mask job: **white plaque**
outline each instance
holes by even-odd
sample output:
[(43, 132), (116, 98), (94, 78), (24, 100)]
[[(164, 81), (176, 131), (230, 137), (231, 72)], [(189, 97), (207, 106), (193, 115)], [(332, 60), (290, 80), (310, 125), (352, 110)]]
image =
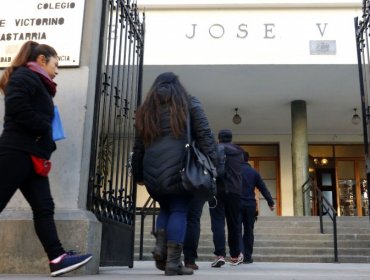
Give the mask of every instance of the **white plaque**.
[(336, 40), (310, 40), (310, 55), (336, 55)]
[(38, 0), (14, 0), (2, 5), (0, 11), (0, 67), (5, 67), (9, 66), (11, 61), (18, 51), (22, 44), (29, 40), (32, 40), (42, 44), (47, 44), (55, 48), (58, 54), (60, 66), (78, 66), (80, 62), (80, 54), (85, 0), (62, 1), (50, 0), (46, 1)]

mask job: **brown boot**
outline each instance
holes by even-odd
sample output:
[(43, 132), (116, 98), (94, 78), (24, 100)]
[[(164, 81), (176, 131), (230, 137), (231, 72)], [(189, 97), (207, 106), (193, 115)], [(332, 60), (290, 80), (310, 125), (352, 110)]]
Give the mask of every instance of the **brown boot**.
[(193, 273), (193, 269), (185, 267), (182, 263), (181, 260), (182, 248), (182, 244), (175, 243), (171, 242), (167, 242), (167, 260), (165, 270), (165, 275), (167, 276), (182, 275), (192, 275)]
[(156, 267), (160, 270), (164, 271), (165, 269), (167, 257), (167, 239), (166, 232), (164, 229), (160, 229), (154, 234), (156, 238), (156, 245), (153, 251), (152, 252)]

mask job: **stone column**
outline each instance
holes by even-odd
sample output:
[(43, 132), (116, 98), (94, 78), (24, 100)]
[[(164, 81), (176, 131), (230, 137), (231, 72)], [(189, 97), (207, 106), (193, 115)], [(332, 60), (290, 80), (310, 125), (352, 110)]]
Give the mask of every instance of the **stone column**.
[[(294, 216), (300, 216), (304, 215), (304, 212), (309, 213), (303, 210), (304, 205), (303, 203), (302, 186), (307, 180), (309, 175), (308, 164), (308, 151), (307, 128), (307, 117), (306, 102), (302, 100), (296, 100), (291, 102), (292, 135), (292, 160), (293, 182), (294, 211)], [(305, 205), (309, 207), (308, 201), (305, 201)]]

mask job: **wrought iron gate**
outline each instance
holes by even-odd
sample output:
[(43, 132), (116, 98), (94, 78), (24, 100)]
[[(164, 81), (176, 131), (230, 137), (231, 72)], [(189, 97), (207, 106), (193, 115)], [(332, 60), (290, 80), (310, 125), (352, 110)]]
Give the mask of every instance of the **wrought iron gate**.
[[(363, 132), (365, 153), (366, 165), (367, 192), (370, 193), (370, 148), (369, 146), (370, 110), (369, 96), (370, 92), (370, 42), (369, 38), (370, 34), (370, 0), (363, 0), (362, 10), (363, 14), (360, 21), (357, 16), (354, 20), (355, 26), (357, 53), (358, 63), (359, 81), (361, 100), (362, 119), (363, 125)], [(369, 213), (370, 211), (370, 203), (369, 205)]]
[(140, 18), (136, 3), (129, 0), (103, 0), (102, 24), (101, 29), (99, 60), (95, 101), (94, 122), (91, 157), (88, 199), (88, 209), (92, 211), (102, 223), (101, 266), (133, 266), (134, 248), (134, 236), (136, 193), (132, 179), (129, 173), (129, 160), (134, 138), (134, 119), (136, 107), (140, 102), (141, 94), (144, 42), (144, 17)]

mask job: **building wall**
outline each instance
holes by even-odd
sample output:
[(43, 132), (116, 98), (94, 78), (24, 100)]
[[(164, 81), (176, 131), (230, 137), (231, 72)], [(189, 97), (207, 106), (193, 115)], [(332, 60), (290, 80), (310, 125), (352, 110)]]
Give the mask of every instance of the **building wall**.
[[(54, 103), (58, 105), (67, 139), (56, 142), (58, 148), (53, 154), (51, 160), (53, 165), (49, 178), (56, 209), (55, 214), (55, 219), (59, 237), (66, 250), (73, 249), (80, 252), (90, 252), (95, 256), (87, 266), (77, 272), (79, 274), (96, 274), (99, 268), (102, 226), (92, 212), (86, 210), (87, 193), (91, 138), (92, 130), (98, 54), (100, 35), (100, 23), (102, 7), (102, 1), (96, 0), (90, 0), (85, 2), (81, 42), (80, 65), (76, 67), (60, 67), (58, 75), (55, 80), (58, 85)], [(8, 229), (0, 232), (0, 246), (2, 250), (0, 255), (1, 273), (49, 273), (48, 261), (44, 251), (32, 228), (32, 216), (29, 205), (18, 190), (0, 216), (0, 228)], [(4, 116), (4, 99), (0, 97), (0, 116)], [(64, 44), (76, 44), (76, 42), (66, 40)], [(47, 43), (54, 47), (53, 42), (38, 41), (41, 43)], [(3, 118), (0, 118), (0, 126), (2, 130)], [(67, 38), (69, 34), (61, 34)], [(53, 5), (50, 0), (49, 5)]]
[[(354, 27), (353, 18), (360, 15), (361, 1), (253, 1), (200, 1), (186, 4), (182, 1), (140, 1), (139, 6), (146, 11), (146, 40), (145, 65), (238, 64), (351, 64), (356, 63), (356, 57), (355, 44), (347, 38), (353, 38)], [(310, 42), (318, 40), (336, 40), (335, 44), (339, 46), (336, 51), (336, 55), (323, 56), (317, 55), (310, 55)], [(166, 37), (158, 41), (164, 31)]]
[[(320, 1), (302, 0), (269, 1), (237, 0), (230, 1), (218, 0), (141, 0), (138, 4), (141, 9), (145, 10), (146, 22), (146, 40), (144, 76), (144, 94), (148, 89), (155, 76), (153, 69), (178, 72), (191, 92), (199, 97), (204, 105), (212, 127), (216, 132), (218, 128), (229, 127), (236, 132), (234, 139), (237, 143), (245, 144), (272, 143), (280, 145), (280, 160), (281, 216), (293, 216), (293, 200), (292, 160), (290, 122), (290, 103), (297, 96), (307, 101), (309, 119), (308, 124), (308, 143), (360, 143), (364, 140), (357, 127), (356, 133), (350, 122), (352, 108), (359, 103), (359, 94), (356, 87), (348, 92), (353, 97), (351, 102), (348, 119), (349, 123), (348, 127), (341, 130), (331, 129), (318, 129), (318, 124), (325, 122), (331, 110), (335, 111), (348, 105), (345, 100), (339, 106), (332, 104), (314, 112), (313, 108), (328, 92), (327, 85), (323, 85), (317, 95), (310, 91), (302, 97), (299, 93), (304, 86), (298, 84), (289, 97), (281, 95), (280, 99), (273, 96), (276, 85), (271, 85), (272, 92), (256, 97), (249, 94), (257, 91), (260, 84), (255, 85), (248, 80), (244, 95), (238, 95), (236, 88), (230, 88), (230, 92), (219, 94), (213, 80), (203, 87), (194, 77), (196, 69), (218, 73), (219, 77), (211, 77), (227, 84), (234, 84), (241, 70), (249, 73), (258, 67), (272, 65), (276, 66), (276, 74), (287, 65), (302, 67), (322, 65), (357, 65), (356, 48), (354, 37), (354, 17), (361, 15), (362, 0), (341, 1), (325, 0)], [(245, 109), (242, 124), (238, 126), (224, 122), (227, 111), (224, 107), (230, 106), (224, 98), (225, 93), (228, 99), (233, 99), (241, 110)], [(286, 117), (273, 117), (271, 127), (280, 127), (281, 123), (285, 124), (284, 128), (274, 133), (267, 129), (262, 133), (244, 124), (249, 121), (255, 124), (266, 122), (266, 115), (273, 115), (280, 105)], [(227, 73), (234, 70), (229, 66), (225, 72), (214, 70), (228, 65), (241, 66), (232, 73), (233, 77), (228, 77)], [(264, 113), (257, 117), (251, 113), (253, 106)], [(272, 107), (268, 107), (271, 98), (275, 98)], [(336, 99), (340, 96), (339, 91), (331, 98)], [(312, 79), (308, 75), (297, 79)], [(330, 71), (324, 71), (320, 75), (327, 75)], [(338, 83), (347, 83), (339, 78)], [(251, 104), (258, 99), (261, 103)], [(282, 84), (291, 82), (285, 79)], [(342, 122), (334, 118), (333, 122)], [(354, 76), (349, 71), (347, 76)], [(218, 107), (220, 103), (226, 105)]]
[[(57, 148), (51, 159), (53, 164), (50, 176), (52, 191), (56, 204), (56, 208), (71, 208), (75, 209), (82, 208), (86, 208), (88, 172), (90, 157), (90, 151), (92, 124), (92, 120), (94, 105), (99, 38), (99, 32), (95, 32), (100, 29), (100, 17), (101, 5), (100, 1), (89, 1), (85, 4), (84, 19), (85, 23), (83, 27), (82, 42), (80, 57), (81, 61), (79, 67), (59, 68), (59, 73), (55, 80), (57, 84), (57, 93), (54, 99), (54, 103), (58, 105), (67, 139), (56, 142)], [(28, 208), (29, 206), (20, 193), (17, 193), (9, 203), (8, 208)], [(4, 116), (4, 99), (0, 98), (0, 115)], [(3, 118), (0, 118), (0, 129), (2, 129), (3, 123)], [(73, 44), (73, 42), (66, 42), (66, 44)], [(47, 43), (53, 46), (52, 42)]]

